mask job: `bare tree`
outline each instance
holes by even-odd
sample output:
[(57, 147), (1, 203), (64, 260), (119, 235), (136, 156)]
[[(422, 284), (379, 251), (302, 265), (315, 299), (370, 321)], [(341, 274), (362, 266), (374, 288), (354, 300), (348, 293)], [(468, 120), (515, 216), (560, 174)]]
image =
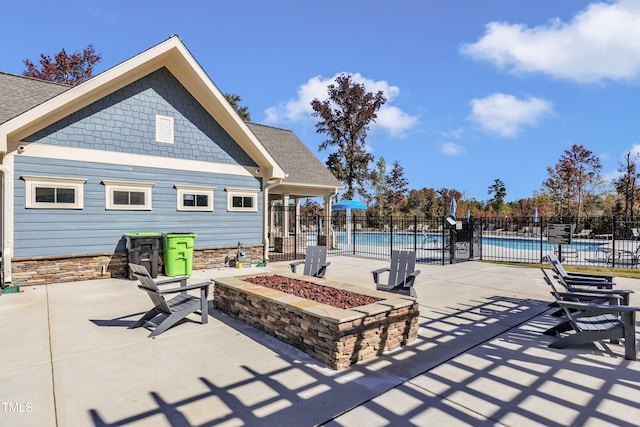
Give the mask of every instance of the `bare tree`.
[(618, 170), (621, 174), (621, 176), (613, 180), (613, 184), (618, 194), (622, 195), (624, 199), (623, 214), (630, 217), (634, 216), (634, 209), (639, 190), (638, 189), (637, 181), (640, 176), (637, 170), (636, 155), (632, 155), (631, 150), (624, 154), (624, 163), (620, 163)]

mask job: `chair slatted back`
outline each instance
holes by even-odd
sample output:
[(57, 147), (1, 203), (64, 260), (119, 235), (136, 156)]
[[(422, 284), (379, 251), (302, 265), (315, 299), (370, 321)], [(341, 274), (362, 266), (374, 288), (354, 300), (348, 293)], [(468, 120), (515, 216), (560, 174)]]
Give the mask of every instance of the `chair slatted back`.
[(406, 284), (408, 275), (415, 271), (416, 255), (416, 251), (398, 250), (392, 251), (392, 255), (388, 280), (388, 286), (405, 286)]
[[(552, 294), (557, 301), (562, 301), (560, 294), (554, 285), (551, 279), (544, 268), (541, 268), (542, 272), (543, 272), (546, 283), (550, 286), (552, 290)], [(580, 330), (580, 329), (570, 309), (563, 306), (562, 307), (565, 315), (575, 330)]]
[(313, 246), (307, 248), (306, 254), (303, 275), (316, 276), (320, 270), (326, 262), (327, 252), (327, 246)]
[(165, 313), (172, 313), (164, 297), (158, 293), (159, 289), (156, 284), (152, 276), (144, 266), (130, 263), (129, 266), (132, 272), (139, 280), (139, 287), (145, 291), (152, 301), (155, 307)]
[(566, 278), (568, 275), (566, 271), (559, 260), (555, 254), (547, 254), (547, 259), (550, 264), (555, 272), (564, 278)]

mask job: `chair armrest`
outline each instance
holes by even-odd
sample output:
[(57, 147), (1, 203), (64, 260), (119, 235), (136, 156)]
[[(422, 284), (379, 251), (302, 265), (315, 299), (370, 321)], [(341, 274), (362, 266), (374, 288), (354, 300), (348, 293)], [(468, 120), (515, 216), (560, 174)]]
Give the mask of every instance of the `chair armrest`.
[(416, 270), (412, 272), (408, 275), (411, 277), (415, 277), (414, 278), (418, 276), (421, 272), (420, 270)]
[(379, 276), (381, 273), (390, 271), (390, 268), (386, 267), (384, 268), (377, 269), (372, 271), (373, 277), (374, 282), (377, 284), (379, 283)]
[(305, 263), (305, 260), (301, 260), (297, 261), (290, 263), (291, 272), (294, 273), (296, 272), (296, 268), (297, 266)]
[(608, 275), (601, 275), (589, 273), (571, 272), (567, 272), (567, 275), (570, 276), (577, 278), (581, 278), (587, 280), (591, 279), (592, 280), (601, 280), (609, 282), (613, 281), (614, 276)]
[(558, 305), (562, 307), (571, 308), (576, 309), (582, 311), (586, 311), (597, 312), (597, 314), (614, 314), (624, 312), (635, 312), (640, 311), (640, 307), (633, 306), (615, 305), (596, 304), (566, 301), (557, 301)]
[(573, 292), (558, 292), (559, 296), (567, 298), (599, 298), (613, 300), (617, 300), (619, 301), (625, 298), (621, 295), (612, 293), (606, 294), (601, 293)]
[(611, 289), (597, 289), (588, 288), (584, 289), (580, 289), (574, 292), (589, 294), (612, 295), (617, 295), (621, 296), (631, 294), (635, 292), (633, 290)]
[(576, 286), (602, 287), (606, 289), (612, 289), (615, 284), (616, 283), (604, 281), (589, 280), (577, 279), (570, 278), (572, 279), (564, 279), (569, 285)]
[(175, 276), (177, 277), (173, 277), (165, 279), (154, 279), (154, 284), (157, 286), (181, 282), (182, 286), (186, 286), (187, 281), (189, 277), (190, 276)]
[(194, 289), (198, 289), (208, 287), (211, 285), (211, 282), (201, 282), (203, 283), (189, 285), (185, 286), (182, 286), (178, 288), (164, 289), (157, 291), (158, 294), (164, 294), (181, 292)]

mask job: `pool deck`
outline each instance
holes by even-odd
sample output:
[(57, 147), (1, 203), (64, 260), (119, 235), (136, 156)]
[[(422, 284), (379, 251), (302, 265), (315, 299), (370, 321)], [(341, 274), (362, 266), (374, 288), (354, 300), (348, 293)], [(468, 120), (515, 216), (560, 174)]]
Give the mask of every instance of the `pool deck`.
[[(340, 371), (332, 370), (304, 353), (213, 309), (207, 325), (200, 325), (198, 315), (151, 340), (147, 329), (127, 329), (141, 314), (152, 307), (147, 295), (137, 289), (135, 282), (118, 278), (22, 288), (21, 293), (0, 296), (0, 426), (314, 426), (376, 426), (399, 425), (498, 426), (636, 425), (640, 415), (640, 362), (624, 360), (622, 344), (598, 343), (560, 350), (546, 347), (554, 339), (540, 333), (558, 321), (550, 315), (548, 290), (538, 269), (473, 262), (442, 266), (422, 265), (416, 283), (420, 312), (418, 339), (410, 345)], [(371, 270), (389, 265), (387, 261), (343, 256), (330, 258), (327, 279), (373, 288)], [(190, 282), (243, 274), (289, 271), (287, 262), (260, 267), (195, 271)], [(640, 305), (640, 280), (618, 278), (618, 288), (635, 289), (631, 304)]]

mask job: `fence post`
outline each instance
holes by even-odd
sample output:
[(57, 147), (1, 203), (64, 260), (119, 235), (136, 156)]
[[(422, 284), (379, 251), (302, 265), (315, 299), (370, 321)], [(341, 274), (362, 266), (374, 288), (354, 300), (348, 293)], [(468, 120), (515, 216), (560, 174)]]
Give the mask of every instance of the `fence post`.
[(417, 217), (418, 216), (414, 215), (414, 220), (413, 224), (414, 236), (413, 243), (414, 241), (414, 249), (413, 247), (414, 252), (417, 252)]
[(391, 254), (393, 251), (393, 215), (391, 215), (389, 216), (390, 220), (389, 219), (390, 223), (389, 225), (390, 227), (390, 246)]
[(616, 243), (615, 245), (616, 240), (617, 218), (614, 214), (612, 220), (612, 228), (611, 232), (612, 238), (612, 250), (611, 254), (612, 264), (612, 268), (615, 268), (616, 255)]

